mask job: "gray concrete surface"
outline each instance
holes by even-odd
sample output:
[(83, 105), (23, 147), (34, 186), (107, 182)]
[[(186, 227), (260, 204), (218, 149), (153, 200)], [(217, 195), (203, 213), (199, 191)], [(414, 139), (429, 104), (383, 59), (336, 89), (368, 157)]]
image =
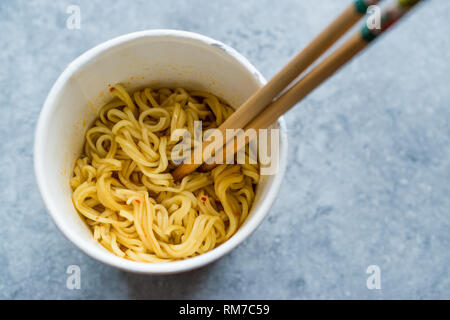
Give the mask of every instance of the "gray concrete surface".
[[(88, 49), (108, 39), (134, 31), (156, 28), (182, 29), (204, 34), (229, 44), (246, 56), (269, 79), (292, 55), (303, 48), (350, 0), (302, 1), (298, 0), (208, 1), (1, 1), (0, 5), (0, 111), (0, 204), (0, 298), (7, 299), (73, 299), (148, 298), (227, 299), (407, 299), (450, 298), (450, 58), (450, 1), (431, 0), (416, 10), (410, 17), (287, 114), (290, 147), (288, 171), (278, 198), (267, 219), (245, 244), (214, 264), (195, 271), (173, 276), (154, 277), (129, 274), (113, 269), (91, 259), (79, 251), (61, 235), (47, 214), (36, 186), (32, 163), (34, 130), (39, 113), (49, 89), (68, 63)], [(66, 289), (66, 267), (76, 264), (81, 267), (81, 290)], [(81, 7), (81, 30), (66, 29), (67, 8), (71, 3)], [(379, 265), (381, 272), (381, 290), (368, 290), (366, 269), (369, 265)]]

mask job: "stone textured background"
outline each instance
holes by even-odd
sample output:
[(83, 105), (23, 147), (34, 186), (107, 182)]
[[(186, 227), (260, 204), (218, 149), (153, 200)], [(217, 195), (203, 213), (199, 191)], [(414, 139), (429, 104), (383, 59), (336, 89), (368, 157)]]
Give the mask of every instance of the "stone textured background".
[[(0, 1), (0, 88), (0, 179), (0, 216), (0, 299), (79, 298), (166, 298), (337, 299), (450, 298), (450, 64), (450, 1), (432, 0), (419, 7), (410, 17), (287, 114), (286, 118), (289, 130), (289, 167), (277, 201), (264, 223), (243, 245), (214, 264), (192, 272), (171, 276), (142, 276), (121, 272), (94, 261), (79, 251), (61, 235), (46, 212), (35, 182), (32, 161), (34, 131), (41, 107), (53, 83), (68, 63), (85, 51), (106, 40), (126, 33), (153, 28), (171, 28), (198, 32), (227, 43), (245, 55), (268, 79), (276, 72), (348, 4), (350, 0), (302, 1), (298, 0), (210, 1)], [(66, 30), (66, 7), (75, 3), (81, 7), (82, 30)], [(82, 274), (81, 290), (66, 290), (66, 267), (73, 264), (80, 265)], [(381, 290), (368, 290), (366, 268), (373, 263), (381, 267)]]

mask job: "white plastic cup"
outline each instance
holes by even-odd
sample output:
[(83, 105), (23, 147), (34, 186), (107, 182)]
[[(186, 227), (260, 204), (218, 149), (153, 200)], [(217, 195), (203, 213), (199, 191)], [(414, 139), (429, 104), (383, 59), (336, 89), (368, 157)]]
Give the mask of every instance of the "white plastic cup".
[(53, 86), (45, 102), (39, 118), (35, 137), (34, 156), (35, 173), (42, 197), (53, 220), (62, 233), (76, 246), (88, 255), (108, 265), (127, 271), (146, 274), (167, 274), (185, 271), (200, 267), (212, 262), (225, 255), (245, 240), (260, 224), (267, 214), (277, 194), (285, 171), (287, 160), (287, 139), (284, 120), (280, 118), (275, 126), (280, 128), (279, 168), (276, 174), (263, 177), (257, 187), (255, 201), (246, 221), (230, 239), (216, 248), (202, 255), (174, 262), (153, 264), (130, 261), (116, 256), (108, 251), (98, 243), (73, 206), (69, 183), (76, 158), (80, 156), (84, 142), (84, 134), (97, 116), (100, 107), (111, 99), (108, 91), (109, 86), (119, 82), (131, 90), (145, 86), (162, 87), (180, 87), (204, 90), (212, 93), (224, 99), (233, 107), (238, 107), (255, 91), (267, 82), (264, 78), (247, 59), (225, 44), (195, 33), (171, 30), (150, 30), (125, 35), (105, 42), (86, 52), (69, 64)]

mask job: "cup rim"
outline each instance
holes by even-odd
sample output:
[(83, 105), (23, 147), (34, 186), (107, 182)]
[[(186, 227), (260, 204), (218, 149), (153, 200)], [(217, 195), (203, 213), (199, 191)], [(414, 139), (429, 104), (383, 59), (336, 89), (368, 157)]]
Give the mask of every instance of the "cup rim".
[(261, 199), (261, 209), (229, 239), (219, 246), (210, 251), (195, 257), (172, 262), (156, 264), (132, 261), (118, 257), (108, 252), (101, 254), (92, 246), (79, 240), (77, 234), (65, 225), (63, 216), (56, 213), (58, 210), (50, 192), (46, 185), (46, 179), (43, 168), (43, 147), (45, 143), (44, 138), (48, 129), (49, 119), (53, 111), (57, 107), (56, 100), (65, 84), (77, 70), (84, 67), (95, 57), (115, 47), (140, 38), (155, 37), (167, 37), (187, 39), (202, 44), (212, 45), (224, 51), (238, 63), (251, 73), (261, 86), (267, 82), (257, 69), (243, 56), (235, 50), (224, 43), (196, 33), (178, 30), (164, 29), (156, 29), (136, 32), (123, 35), (104, 42), (85, 52), (70, 63), (58, 78), (52, 87), (45, 101), (39, 117), (35, 133), (34, 146), (34, 168), (37, 184), (44, 203), (49, 214), (59, 230), (70, 242), (87, 255), (105, 264), (125, 271), (146, 274), (169, 274), (188, 271), (208, 264), (227, 254), (247, 239), (258, 227), (267, 215), (280, 188), (287, 166), (287, 143), (286, 124), (283, 116), (278, 119), (280, 130), (280, 141), (278, 170), (272, 183), (269, 187), (270, 191), (267, 197)]

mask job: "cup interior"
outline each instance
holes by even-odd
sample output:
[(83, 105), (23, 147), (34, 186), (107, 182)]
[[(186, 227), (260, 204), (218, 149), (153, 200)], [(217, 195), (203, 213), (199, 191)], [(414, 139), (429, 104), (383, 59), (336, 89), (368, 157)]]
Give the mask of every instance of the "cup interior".
[[(101, 107), (111, 100), (109, 89), (111, 85), (120, 82), (130, 91), (147, 86), (154, 87), (179, 87), (208, 91), (227, 101), (234, 108), (238, 107), (266, 81), (251, 64), (234, 50), (219, 42), (199, 35), (180, 31), (156, 30), (126, 35), (106, 42), (85, 53), (70, 64), (56, 82), (48, 96), (41, 114), (36, 132), (35, 151), (35, 171), (42, 196), (54, 221), (66, 237), (87, 254), (103, 262), (127, 271), (158, 274), (184, 271), (203, 265), (220, 257), (244, 240), (259, 224), (267, 213), (274, 198), (284, 173), (286, 153), (286, 138), (283, 130), (280, 137), (279, 169), (275, 175), (263, 176), (257, 188), (255, 202), (246, 221), (232, 238), (213, 250), (200, 256), (180, 261), (160, 264), (139, 263), (116, 257), (94, 240), (90, 231), (74, 208), (71, 197), (72, 193), (69, 184), (75, 161), (81, 153), (86, 131), (96, 118)], [(279, 122), (274, 127), (283, 126), (283, 121)]]

